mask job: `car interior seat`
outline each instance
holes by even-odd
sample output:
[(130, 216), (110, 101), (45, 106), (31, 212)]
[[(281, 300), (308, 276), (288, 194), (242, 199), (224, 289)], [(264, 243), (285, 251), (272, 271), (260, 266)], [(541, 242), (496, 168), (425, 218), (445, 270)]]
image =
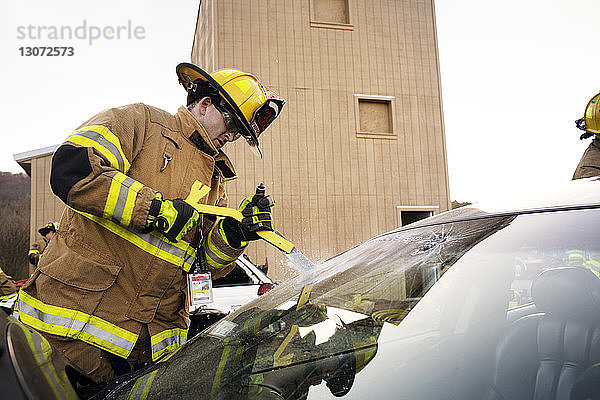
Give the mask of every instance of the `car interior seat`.
[(484, 396), (488, 400), (504, 399), (508, 400), (529, 399), (559, 400), (571, 398), (571, 392), (579, 377), (591, 367), (600, 361), (600, 280), (587, 269), (572, 267), (562, 267), (546, 270), (539, 274), (532, 283), (531, 293), (538, 312), (521, 318), (509, 325), (497, 345), (491, 382)]

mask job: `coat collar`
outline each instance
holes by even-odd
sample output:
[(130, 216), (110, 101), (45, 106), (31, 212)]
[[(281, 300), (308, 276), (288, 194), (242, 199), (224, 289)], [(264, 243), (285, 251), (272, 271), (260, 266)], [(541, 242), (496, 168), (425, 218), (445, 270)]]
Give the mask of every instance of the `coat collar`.
[(237, 178), (235, 170), (231, 161), (225, 153), (221, 150), (217, 150), (209, 139), (208, 134), (202, 125), (191, 113), (186, 107), (181, 106), (178, 110), (176, 115), (180, 121), (182, 134), (186, 140), (191, 143), (201, 151), (211, 157), (215, 160), (215, 166), (221, 173), (226, 180)]

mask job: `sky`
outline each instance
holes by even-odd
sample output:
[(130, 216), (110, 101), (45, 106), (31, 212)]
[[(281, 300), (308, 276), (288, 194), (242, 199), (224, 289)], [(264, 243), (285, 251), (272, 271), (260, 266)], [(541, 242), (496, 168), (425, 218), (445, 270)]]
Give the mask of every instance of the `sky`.
[[(570, 179), (589, 140), (580, 141), (573, 121), (582, 116), (588, 100), (600, 90), (600, 53), (594, 46), (600, 27), (600, 0), (436, 0), (435, 6), (450, 190), (451, 200), (475, 202), (509, 196)], [(0, 134), (0, 171), (23, 172), (13, 158), (15, 154), (58, 144), (80, 123), (104, 108), (141, 101), (174, 112), (183, 101), (183, 89), (177, 83), (173, 68), (178, 62), (189, 61), (199, 0), (179, 0), (172, 2), (153, 0), (106, 0), (102, 2), (67, 0), (3, 0), (0, 4), (0, 104), (2, 127)], [(25, 56), (27, 46), (51, 46), (73, 47), (74, 56), (41, 57)], [(70, 26), (72, 39), (64, 29), (62, 39), (51, 39), (51, 33), (61, 35), (60, 26)]]

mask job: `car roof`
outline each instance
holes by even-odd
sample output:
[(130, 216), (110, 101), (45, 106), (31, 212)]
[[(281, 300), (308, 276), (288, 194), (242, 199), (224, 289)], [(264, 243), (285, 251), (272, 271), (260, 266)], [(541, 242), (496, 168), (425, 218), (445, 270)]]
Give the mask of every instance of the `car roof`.
[(396, 232), (422, 227), (437, 225), (445, 223), (462, 221), (501, 216), (563, 211), (582, 209), (600, 208), (600, 177), (595, 177), (562, 183), (551, 186), (540, 186), (532, 185), (529, 191), (508, 195), (501, 199), (489, 200), (454, 209), (416, 222), (385, 233), (376, 237), (384, 236)]

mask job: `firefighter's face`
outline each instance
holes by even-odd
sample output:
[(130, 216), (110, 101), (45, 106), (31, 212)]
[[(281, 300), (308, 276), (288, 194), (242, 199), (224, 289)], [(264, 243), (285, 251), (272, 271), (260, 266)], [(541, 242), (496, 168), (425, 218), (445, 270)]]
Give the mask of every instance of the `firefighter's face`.
[(191, 112), (203, 126), (216, 149), (222, 148), (226, 143), (235, 139), (235, 125), (233, 125), (229, 116), (222, 113), (212, 104), (209, 97), (207, 97), (202, 99), (199, 103), (192, 108)]
[(235, 136), (235, 128), (231, 124), (231, 119), (228, 114), (222, 113), (212, 104), (207, 110), (207, 114), (212, 122), (211, 127), (213, 129), (207, 129), (208, 134), (215, 147), (219, 149), (228, 142), (233, 140)]
[(44, 239), (46, 243), (50, 242), (50, 241), (54, 235), (55, 232), (51, 231), (49, 232), (45, 235), (44, 234)]

